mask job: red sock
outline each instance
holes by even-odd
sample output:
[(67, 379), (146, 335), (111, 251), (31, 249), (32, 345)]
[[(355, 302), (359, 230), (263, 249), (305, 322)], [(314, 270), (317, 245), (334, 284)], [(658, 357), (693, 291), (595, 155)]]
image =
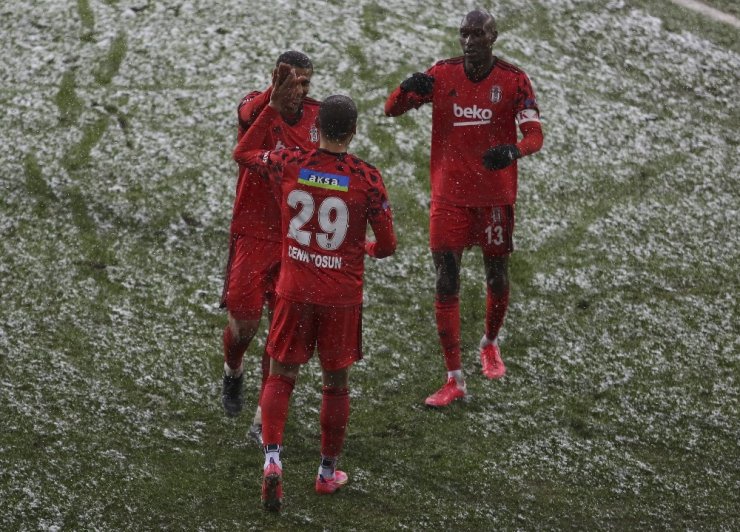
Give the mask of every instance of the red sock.
[(224, 359), (229, 368), (236, 371), (242, 364), (244, 354), (249, 344), (249, 341), (236, 341), (231, 328), (227, 325), (224, 330), (223, 335), (223, 341)]
[(337, 457), (340, 453), (342, 449), (345, 437), (349, 416), (350, 405), (349, 390), (346, 388), (333, 388), (325, 386), (323, 388), (322, 402), (320, 414), (321, 435), (321, 455), (328, 457)]
[(282, 375), (270, 375), (267, 380), (262, 397), (262, 405), (263, 439), (265, 445), (272, 444), (282, 445), (284, 427), (288, 413), (290, 398), (295, 384), (295, 380)]
[(496, 338), (503, 324), (505, 315), (508, 308), (510, 287), (507, 285), (502, 295), (494, 295), (490, 289), (487, 290), (486, 309), (485, 332), (487, 338), (492, 340)]
[(461, 370), (460, 337), (460, 316), (459, 297), (455, 295), (442, 298), (438, 297), (435, 301), (435, 313), (438, 335), (443, 349), (446, 367), (448, 371)]
[(261, 406), (262, 397), (264, 393), (265, 386), (270, 373), (270, 357), (265, 349), (262, 354), (261, 367), (262, 374), (261, 375), (261, 382), (260, 393), (258, 399), (258, 406)]

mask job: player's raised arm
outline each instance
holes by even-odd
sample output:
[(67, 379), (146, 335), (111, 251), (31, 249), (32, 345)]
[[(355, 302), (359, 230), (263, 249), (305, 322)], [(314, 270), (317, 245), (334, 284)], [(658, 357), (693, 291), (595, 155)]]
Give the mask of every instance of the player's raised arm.
[(281, 82), (285, 81), (288, 73), (292, 67), (284, 63), (280, 63), (277, 67), (273, 68), (271, 84), (264, 92), (253, 92), (245, 96), (240, 103), (238, 108), (239, 132), (240, 136), (246, 132), (251, 126), (265, 107), (270, 103), (274, 88)]
[(259, 156), (263, 141), (269, 130), (270, 125), (275, 118), (279, 116), (279, 112), (274, 108), (268, 105), (260, 113), (257, 118), (247, 131), (242, 135), (233, 152), (233, 159), (239, 164), (251, 166), (259, 166)]
[(268, 105), (263, 108), (252, 125), (240, 139), (233, 153), (234, 160), (238, 163), (253, 166), (259, 166), (261, 159), (259, 151), (272, 123), (289, 104), (290, 100), (295, 98), (297, 88), (304, 78), (296, 75), (292, 67), (282, 62), (275, 70), (273, 77), (273, 84)]
[(425, 103), (431, 103), (434, 86), (434, 77), (427, 73), (416, 72), (406, 79), (391, 93), (386, 101), (384, 109), (386, 116), (398, 116), (412, 109), (418, 108)]
[(268, 105), (272, 90), (272, 85), (262, 92), (253, 92), (246, 95), (241, 101), (238, 107), (238, 133), (239, 137), (245, 133), (251, 126), (264, 108)]

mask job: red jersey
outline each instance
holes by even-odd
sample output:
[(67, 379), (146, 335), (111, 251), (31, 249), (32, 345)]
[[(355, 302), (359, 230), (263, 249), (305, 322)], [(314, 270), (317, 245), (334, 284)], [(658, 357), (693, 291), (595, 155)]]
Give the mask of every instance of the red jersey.
[(388, 196), (380, 173), (375, 167), (348, 153), (336, 154), (323, 149), (286, 149), (274, 151), (254, 150), (260, 143), (260, 130), (267, 129), (277, 112), (268, 106), (236, 147), (233, 158), (279, 186), (281, 220), (286, 233), (282, 243), (281, 270), (276, 290), (281, 297), (293, 301), (334, 306), (346, 306), (362, 304), (365, 245), (367, 224), (371, 225), (377, 240), (373, 255), (380, 257), (392, 254), (396, 244)]
[[(282, 238), (279, 211), (274, 195), (265, 181), (242, 165), (239, 165), (236, 195), (232, 213), (231, 234), (248, 235), (261, 239), (279, 242)], [(320, 102), (310, 98), (304, 98), (301, 113), (292, 120), (288, 121), (278, 114), (275, 118), (268, 133), (259, 147), (265, 149), (279, 149), (285, 147), (294, 147), (309, 148), (318, 146), (319, 138), (316, 123)], [(269, 101), (272, 87), (263, 92), (251, 92), (244, 97), (238, 106), (239, 126), (237, 140), (243, 136)]]
[[(503, 144), (516, 144), (524, 156), (537, 151), (541, 145), (541, 132), (537, 103), (530, 81), (524, 72), (510, 63), (497, 58), (487, 78), (477, 82), (470, 81), (465, 72), (463, 56), (437, 62), (426, 73), (434, 77), (433, 91), (429, 95), (423, 96), (396, 88), (385, 104), (385, 115), (396, 116), (427, 103), (433, 103), (431, 155), (430, 162), (431, 200), (461, 206), (477, 207), (515, 204), (517, 191), (517, 161), (502, 170), (487, 170), (482, 164), (482, 157), (488, 148)], [(539, 142), (524, 142), (529, 133), (539, 134)], [(517, 145), (517, 123), (526, 137)]]

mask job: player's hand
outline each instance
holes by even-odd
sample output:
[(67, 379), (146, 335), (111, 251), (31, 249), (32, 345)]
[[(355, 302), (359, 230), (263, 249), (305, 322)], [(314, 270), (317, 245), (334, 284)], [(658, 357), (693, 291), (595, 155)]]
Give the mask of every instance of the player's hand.
[(300, 97), (300, 85), (307, 78), (304, 76), (297, 76), (293, 67), (284, 63), (280, 63), (273, 72), (273, 85), (269, 105), (281, 112), (290, 108), (292, 102)]
[(499, 170), (507, 167), (517, 159), (521, 157), (521, 153), (515, 145), (511, 144), (505, 144), (489, 148), (484, 154), (482, 158), (483, 165), (486, 169), (493, 170)]
[(413, 92), (422, 96), (430, 94), (432, 92), (434, 83), (434, 77), (424, 73), (416, 72), (402, 82), (400, 85), (401, 90), (405, 92)]
[(377, 243), (373, 240), (366, 240), (364, 245), (365, 251), (366, 254), (371, 257), (376, 257), (375, 249), (377, 245)]
[(272, 79), (272, 83), (273, 89), (283, 84), (290, 74), (293, 67), (285, 63), (281, 63), (273, 70)]

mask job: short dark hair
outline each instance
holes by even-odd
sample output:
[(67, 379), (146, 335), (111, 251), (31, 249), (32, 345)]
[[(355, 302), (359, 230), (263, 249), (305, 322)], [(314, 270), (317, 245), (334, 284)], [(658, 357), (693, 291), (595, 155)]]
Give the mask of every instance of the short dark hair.
[(276, 67), (283, 63), (284, 63), (297, 68), (307, 69), (313, 70), (313, 65), (309, 57), (305, 54), (301, 52), (292, 50), (289, 50), (282, 53), (278, 58), (276, 62)]
[(460, 25), (462, 27), (465, 23), (468, 17), (477, 18), (482, 18), (486, 20), (483, 25), (484, 27), (489, 24), (491, 25), (491, 29), (493, 33), (497, 33), (497, 26), (495, 17), (487, 10), (481, 8), (477, 8), (467, 13), (463, 18)]
[(318, 120), (321, 133), (328, 139), (332, 141), (342, 141), (355, 131), (357, 119), (357, 109), (355, 103), (350, 97), (341, 95), (332, 95), (323, 100), (320, 106)]

